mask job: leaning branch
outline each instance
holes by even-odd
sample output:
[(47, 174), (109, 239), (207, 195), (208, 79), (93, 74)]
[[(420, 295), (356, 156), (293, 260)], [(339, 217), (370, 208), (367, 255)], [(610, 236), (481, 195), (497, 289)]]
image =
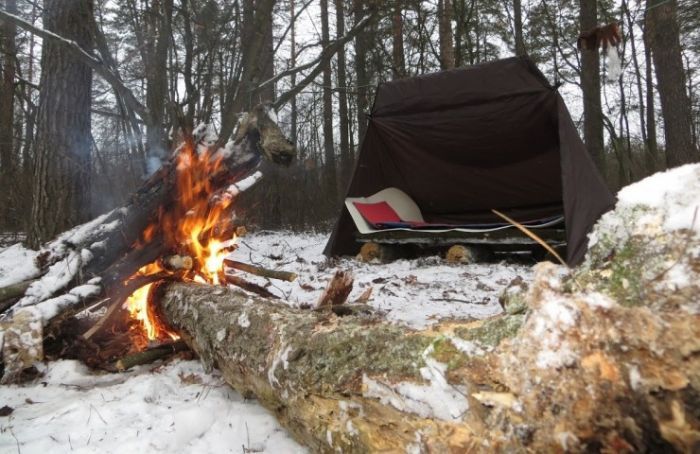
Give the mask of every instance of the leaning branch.
[(76, 43), (50, 31), (37, 27), (30, 23), (0, 8), (0, 19), (14, 24), (38, 36), (52, 41), (63, 48), (103, 77), (124, 100), (126, 104), (144, 120), (148, 121), (150, 117), (148, 111), (145, 106), (138, 101), (130, 89), (124, 85), (120, 78), (113, 72), (99, 59), (92, 55)]
[(300, 72), (312, 67), (313, 69), (303, 80), (290, 90), (284, 93), (275, 101), (274, 105), (275, 109), (279, 109), (283, 105), (289, 101), (300, 92), (320, 74), (324, 67), (340, 49), (346, 43), (355, 37), (361, 31), (362, 31), (372, 18), (372, 13), (358, 22), (347, 34), (325, 47), (319, 56), (314, 60), (308, 63), (289, 69), (278, 74), (274, 77), (263, 82), (257, 87), (260, 88), (284, 78)]

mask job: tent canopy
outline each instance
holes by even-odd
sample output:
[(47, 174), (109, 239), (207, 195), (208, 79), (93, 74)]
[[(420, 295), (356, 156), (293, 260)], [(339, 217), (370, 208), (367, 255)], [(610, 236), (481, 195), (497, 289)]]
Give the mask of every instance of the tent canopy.
[[(396, 187), (409, 194), (418, 205), (427, 221), (439, 223), (455, 223), (500, 222), (490, 209), (502, 211), (519, 221), (528, 221), (565, 213), (569, 264), (579, 263), (585, 253), (588, 232), (599, 216), (613, 205), (614, 198), (598, 173), (577, 132), (562, 98), (527, 57), (515, 57), (503, 60), (384, 83), (379, 87), (348, 192), (347, 197), (367, 196), (389, 187)], [(353, 254), (357, 252), (354, 225), (344, 207), (325, 251), (329, 255)]]

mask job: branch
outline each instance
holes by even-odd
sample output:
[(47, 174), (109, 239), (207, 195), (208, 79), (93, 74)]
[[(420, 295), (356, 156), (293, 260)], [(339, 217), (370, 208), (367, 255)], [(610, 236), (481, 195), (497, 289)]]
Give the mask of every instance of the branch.
[(355, 37), (369, 22), (373, 18), (373, 14), (370, 14), (357, 23), (346, 35), (341, 38), (336, 40), (324, 48), (320, 55), (314, 60), (310, 62), (282, 72), (270, 79), (260, 84), (257, 88), (276, 82), (285, 77), (298, 73), (315, 65), (315, 68), (298, 84), (294, 87), (280, 96), (274, 103), (274, 108), (278, 109), (283, 105), (289, 101), (300, 92), (320, 74), (324, 67), (338, 51), (343, 45)]
[(150, 118), (148, 111), (145, 106), (138, 101), (130, 89), (125, 86), (119, 77), (115, 74), (99, 59), (92, 55), (81, 47), (76, 43), (50, 31), (37, 27), (30, 23), (16, 16), (9, 13), (3, 9), (0, 9), (0, 19), (10, 22), (32, 33), (45, 39), (51, 40), (88, 66), (105, 79), (120, 96), (124, 99), (125, 103), (143, 119), (148, 122)]

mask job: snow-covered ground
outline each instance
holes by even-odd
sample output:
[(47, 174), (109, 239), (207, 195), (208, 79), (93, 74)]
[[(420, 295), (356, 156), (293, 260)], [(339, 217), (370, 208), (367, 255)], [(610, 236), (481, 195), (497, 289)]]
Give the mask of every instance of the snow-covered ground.
[(268, 286), (268, 290), (293, 304), (314, 304), (336, 270), (351, 271), (355, 278), (355, 284), (349, 298), (351, 302), (372, 286), (372, 295), (368, 304), (386, 313), (387, 319), (416, 328), (423, 328), (444, 318), (482, 318), (494, 315), (501, 311), (498, 296), (505, 286), (518, 275), (527, 280), (531, 278), (530, 266), (502, 263), (455, 265), (448, 264), (437, 256), (420, 258), (416, 260), (400, 260), (387, 264), (362, 263), (353, 259), (338, 259), (328, 260), (322, 253), (328, 238), (327, 234), (295, 234), (287, 232), (262, 232), (240, 238), (238, 249), (232, 255), (233, 259), (270, 268), (296, 272), (300, 276), (295, 282), (271, 281), (246, 275), (246, 279)]
[[(246, 401), (215, 374), (205, 374), (198, 363), (180, 361), (165, 365), (153, 365), (118, 375), (96, 375), (70, 360), (46, 364), (45, 375), (29, 385), (0, 387), (0, 407), (7, 406), (14, 410), (9, 416), (0, 416), (0, 452), (42, 453), (81, 452), (168, 452), (179, 451), (200, 453), (221, 452), (256, 452), (283, 453), (304, 451), (279, 425), (271, 414), (253, 401)], [(372, 292), (369, 304), (385, 313), (389, 320), (419, 329), (446, 318), (484, 318), (500, 312), (498, 297), (503, 288), (518, 275), (529, 281), (531, 272), (528, 266), (504, 263), (461, 265), (449, 265), (437, 257), (427, 257), (415, 260), (401, 260), (388, 264), (365, 264), (351, 259), (329, 260), (321, 254), (327, 240), (327, 234), (278, 232), (258, 232), (241, 238), (232, 258), (270, 268), (296, 272), (299, 276), (295, 282), (270, 281), (250, 275), (242, 275), (247, 279), (266, 286), (272, 292), (293, 305), (314, 304), (336, 270), (351, 271), (355, 278), (355, 285), (349, 299), (354, 301), (371, 286)], [(18, 246), (0, 249), (0, 282), (10, 274), (32, 274), (31, 253)]]

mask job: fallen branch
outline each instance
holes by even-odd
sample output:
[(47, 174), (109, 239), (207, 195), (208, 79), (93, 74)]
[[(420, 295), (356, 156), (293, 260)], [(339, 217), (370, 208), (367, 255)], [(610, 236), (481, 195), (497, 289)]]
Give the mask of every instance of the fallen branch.
[(259, 285), (246, 280), (238, 276), (230, 275), (231, 274), (220, 273), (220, 275), (223, 275), (223, 279), (226, 283), (234, 285), (252, 293), (254, 293), (262, 297), (266, 298), (279, 299), (279, 297), (270, 292), (270, 291)]
[(273, 270), (268, 269), (258, 266), (237, 261), (229, 259), (224, 259), (224, 264), (229, 267), (235, 269), (259, 276), (274, 279), (282, 280), (291, 282), (297, 279), (297, 273), (292, 272)]

